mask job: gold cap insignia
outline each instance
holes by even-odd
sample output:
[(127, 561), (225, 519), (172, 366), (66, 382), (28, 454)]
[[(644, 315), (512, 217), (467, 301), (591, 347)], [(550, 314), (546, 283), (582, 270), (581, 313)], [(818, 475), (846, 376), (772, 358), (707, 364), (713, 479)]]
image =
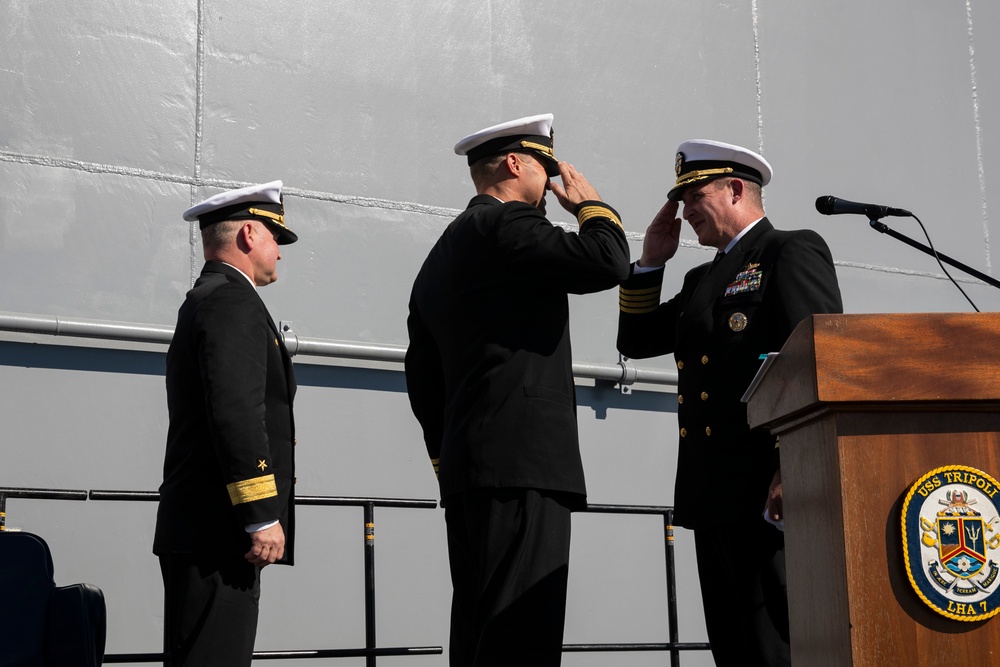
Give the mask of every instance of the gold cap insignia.
[(677, 152), (675, 160), (675, 172), (677, 177), (679, 178), (682, 172), (684, 159), (685, 157), (683, 152)]

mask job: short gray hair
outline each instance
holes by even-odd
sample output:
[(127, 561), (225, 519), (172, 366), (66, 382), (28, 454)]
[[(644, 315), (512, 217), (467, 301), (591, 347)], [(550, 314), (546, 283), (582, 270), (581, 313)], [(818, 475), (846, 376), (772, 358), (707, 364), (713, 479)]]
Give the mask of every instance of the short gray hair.
[(246, 222), (242, 220), (226, 220), (209, 225), (201, 230), (202, 243), (205, 251), (215, 251), (219, 250), (233, 242), (237, 231)]
[(498, 171), (500, 167), (505, 161), (510, 152), (506, 152), (490, 156), (488, 156), (474, 162), (470, 167), (470, 172), (473, 183), (477, 190), (494, 183)]

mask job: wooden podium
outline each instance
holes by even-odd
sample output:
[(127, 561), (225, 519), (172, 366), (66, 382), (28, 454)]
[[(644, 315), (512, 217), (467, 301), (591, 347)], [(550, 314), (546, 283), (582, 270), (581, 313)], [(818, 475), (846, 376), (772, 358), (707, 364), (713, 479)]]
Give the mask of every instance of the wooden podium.
[(765, 427), (780, 436), (792, 657), (795, 667), (844, 666), (866, 667), (968, 665), (1000, 665), (1000, 615), (972, 622), (945, 617), (919, 598), (904, 568), (901, 509), (910, 487), (930, 470), (957, 464), (976, 468), (996, 478), (1000, 477), (1000, 314), (893, 314), (885, 315), (815, 315), (798, 325), (748, 400), (748, 417), (751, 427)]

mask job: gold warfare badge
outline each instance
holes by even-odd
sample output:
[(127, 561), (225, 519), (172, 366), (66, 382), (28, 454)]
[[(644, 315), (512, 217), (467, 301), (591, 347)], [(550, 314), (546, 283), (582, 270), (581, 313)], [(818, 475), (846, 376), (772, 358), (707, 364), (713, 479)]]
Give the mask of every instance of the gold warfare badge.
[(902, 531), (903, 551), (907, 577), (920, 599), (939, 614), (958, 621), (977, 621), (990, 618), (1000, 612), (1000, 512), (1000, 484), (985, 472), (967, 466), (953, 465), (932, 470), (915, 482), (905, 497), (902, 509)]

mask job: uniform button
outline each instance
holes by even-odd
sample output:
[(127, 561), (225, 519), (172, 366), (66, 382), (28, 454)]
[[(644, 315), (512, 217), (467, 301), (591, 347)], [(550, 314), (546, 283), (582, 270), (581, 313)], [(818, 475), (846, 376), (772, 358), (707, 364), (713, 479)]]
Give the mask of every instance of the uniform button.
[(686, 429), (685, 428), (681, 428), (680, 431), (680, 435), (682, 438), (686, 437), (687, 433)]
[(702, 392), (701, 395), (701, 400), (706, 401), (708, 400), (708, 393), (706, 392)]
[(683, 395), (678, 395), (678, 399), (677, 399), (679, 404), (683, 404), (684, 400), (684, 399)]
[(710, 436), (711, 434), (711, 429), (710, 427), (706, 427), (705, 431), (707, 436)]
[(293, 478), (293, 485), (296, 484), (297, 484), (297, 477)]
[(707, 356), (703, 356), (701, 360), (701, 361), (703, 365), (707, 365), (709, 360)]
[(293, 446), (297, 446), (297, 439), (294, 439), (293, 442)]
[(680, 371), (681, 370), (684, 368), (684, 362), (682, 361), (677, 361), (677, 367)]

